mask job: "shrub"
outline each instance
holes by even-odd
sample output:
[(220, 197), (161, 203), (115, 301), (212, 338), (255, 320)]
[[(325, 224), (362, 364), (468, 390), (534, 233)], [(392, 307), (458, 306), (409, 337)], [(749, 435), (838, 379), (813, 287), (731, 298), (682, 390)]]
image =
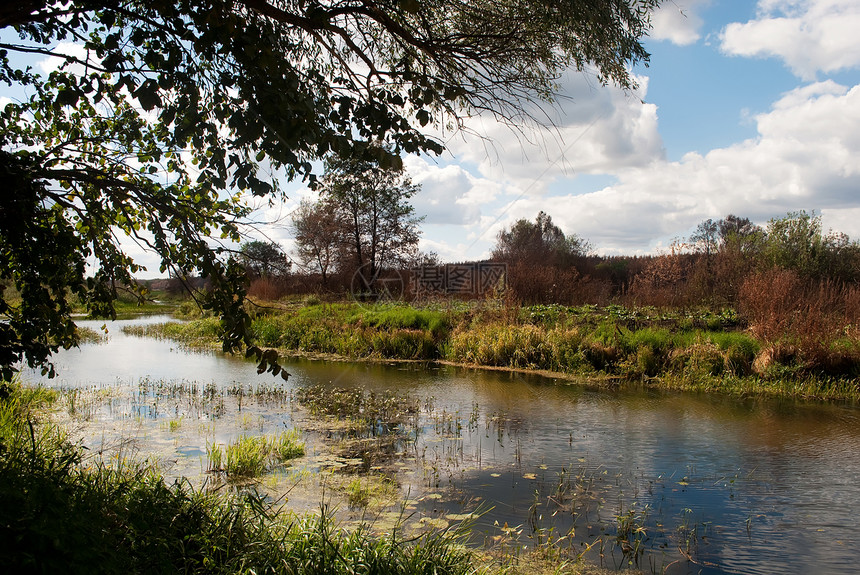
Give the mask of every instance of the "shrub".
[(742, 287), (740, 298), (740, 310), (748, 319), (751, 331), (773, 348), (757, 362), (762, 365), (773, 363), (773, 350), (793, 348), (798, 356), (797, 361), (808, 371), (820, 371), (844, 374), (855, 368), (860, 352), (857, 348), (857, 336), (850, 327), (857, 324), (860, 298), (857, 288), (839, 285), (831, 281), (815, 281), (803, 279), (794, 271), (775, 269), (749, 278)]
[(670, 365), (677, 371), (693, 376), (699, 374), (715, 376), (722, 374), (725, 368), (725, 358), (718, 346), (709, 341), (700, 340), (687, 347), (674, 350), (670, 355)]
[(267, 301), (274, 301), (284, 297), (287, 293), (287, 289), (286, 282), (278, 278), (265, 277), (261, 277), (251, 281), (247, 291), (248, 296), (255, 299)]
[(676, 306), (687, 303), (686, 282), (695, 258), (689, 254), (682, 253), (684, 246), (673, 244), (670, 253), (653, 258), (646, 265), (632, 280), (629, 292), (629, 296), (639, 305), (652, 305), (660, 307)]

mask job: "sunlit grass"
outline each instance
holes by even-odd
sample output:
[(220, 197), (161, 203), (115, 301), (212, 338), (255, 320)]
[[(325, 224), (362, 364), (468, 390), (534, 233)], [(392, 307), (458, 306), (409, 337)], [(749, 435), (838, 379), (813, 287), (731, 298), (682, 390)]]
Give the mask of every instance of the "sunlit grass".
[[(801, 377), (806, 381), (820, 380), (820, 391), (831, 390), (827, 394), (848, 393), (843, 398), (860, 397), (857, 361), (860, 349), (855, 332), (847, 329), (842, 337), (812, 355), (800, 344), (787, 340), (770, 344), (741, 329), (738, 315), (732, 309), (693, 311), (627, 307), (619, 305), (570, 307), (549, 305), (512, 308), (471, 305), (420, 308), (402, 304), (359, 305), (351, 303), (320, 303), (313, 301), (311, 305), (296, 304), (288, 309), (258, 316), (251, 326), (257, 345), (298, 353), (359, 359), (441, 360), (470, 365), (545, 371), (595, 378), (609, 378), (665, 387), (700, 389), (702, 378), (725, 378), (724, 387), (736, 386), (739, 379), (773, 383), (760, 387), (766, 393), (798, 397), (790, 386), (775, 384), (782, 379)], [(213, 347), (220, 327), (216, 319), (208, 318), (188, 323), (147, 327), (139, 333), (171, 338), (193, 346)]]
[(259, 436), (242, 434), (236, 439), (229, 442), (224, 446), (220, 444), (207, 444), (207, 450), (208, 467), (210, 471), (223, 472), (232, 477), (257, 477), (279, 465), (305, 455), (305, 445), (301, 438), (301, 431), (293, 429), (274, 436)]

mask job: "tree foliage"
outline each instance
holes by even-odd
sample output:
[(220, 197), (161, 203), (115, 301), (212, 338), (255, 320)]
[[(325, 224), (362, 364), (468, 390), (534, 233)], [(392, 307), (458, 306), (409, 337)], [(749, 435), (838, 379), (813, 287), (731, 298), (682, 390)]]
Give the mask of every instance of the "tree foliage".
[[(2, 299), (2, 364), (7, 374), (18, 359), (44, 366), (53, 350), (76, 343), (67, 297), (74, 293), (94, 315), (112, 316), (115, 296), (141, 269), (128, 254), (126, 237), (160, 255), (162, 271), (206, 276), (212, 289), (205, 304), (221, 315), (225, 351), (249, 345), (243, 270), (212, 238), (238, 242), (243, 208), (239, 194), (271, 195), (279, 190), (268, 169), (315, 184), (314, 162), (324, 158), (353, 158), (399, 168), (399, 153), (440, 152), (443, 145), (421, 130), (430, 123), (459, 125), (470, 114), (486, 112), (511, 121), (527, 118), (527, 103), (553, 98), (556, 78), (569, 67), (593, 72), (600, 81), (633, 87), (629, 65), (649, 58), (639, 41), (649, 28), (648, 16), (659, 0), (476, 1), (468, 0), (179, 0), (127, 0), (51, 2), (24, 0), (0, 5), (0, 81), (25, 95), (0, 113), (0, 145), (3, 177), (16, 183), (3, 192), (25, 196), (3, 204), (3, 279), (18, 287), (22, 300)], [(12, 238), (20, 224), (44, 248), (61, 241), (63, 258), (51, 256), (52, 265), (35, 260), (25, 243)], [(44, 75), (18, 65), (14, 55), (55, 56), (57, 68)], [(253, 349), (265, 370), (272, 356)]]
[(856, 242), (851, 242), (846, 234), (832, 231), (823, 232), (820, 216), (802, 211), (788, 213), (785, 217), (770, 219), (767, 228), (767, 234), (762, 256), (765, 262), (770, 266), (795, 271), (803, 277), (816, 279), (829, 278), (844, 281), (856, 281), (860, 271), (857, 267), (857, 258), (860, 248)]
[(749, 249), (755, 241), (755, 236), (761, 236), (762, 232), (761, 228), (752, 223), (750, 219), (731, 214), (717, 221), (707, 219), (699, 223), (689, 239), (693, 251), (700, 252), (708, 256), (715, 254), (731, 244), (737, 249)]
[(380, 168), (371, 162), (348, 159), (330, 161), (320, 186), (321, 198), (315, 205), (308, 205), (294, 216), (294, 226), (298, 232), (296, 238), (299, 253), (314, 259), (320, 265), (334, 263), (339, 272), (355, 274), (356, 288), (362, 291), (372, 291), (381, 271), (386, 268), (399, 267), (417, 258), (420, 233), (418, 226), (423, 218), (417, 217), (409, 201), (420, 189), (401, 170)]
[(239, 260), (243, 264), (248, 275), (253, 278), (283, 278), (289, 274), (291, 267), (291, 262), (277, 243), (252, 240), (241, 244)]
[(514, 223), (511, 228), (502, 230), (498, 235), (496, 245), (492, 251), (492, 258), (509, 262), (539, 262), (544, 265), (559, 267), (569, 267), (577, 257), (585, 256), (590, 249), (588, 242), (575, 234), (566, 236), (561, 229), (552, 222), (552, 217), (540, 210), (534, 222), (522, 218)]

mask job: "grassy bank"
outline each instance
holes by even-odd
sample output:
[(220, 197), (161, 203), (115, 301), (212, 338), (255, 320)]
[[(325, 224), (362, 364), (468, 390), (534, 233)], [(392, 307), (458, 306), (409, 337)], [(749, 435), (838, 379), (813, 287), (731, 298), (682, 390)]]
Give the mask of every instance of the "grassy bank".
[[(355, 359), (439, 360), (468, 365), (543, 371), (615, 382), (629, 381), (669, 389), (686, 389), (740, 394), (761, 393), (800, 398), (860, 399), (860, 339), (848, 328), (835, 335), (786, 332), (776, 339), (757, 336), (755, 326), (750, 326), (732, 310), (691, 312), (686, 310), (665, 311), (654, 308), (537, 306), (515, 307), (458, 304), (435, 308), (416, 308), (405, 305), (360, 305), (352, 303), (313, 304), (259, 314), (251, 325), (256, 344), (292, 353), (329, 354)], [(135, 333), (172, 338), (193, 346), (210, 345), (217, 340), (219, 325), (215, 317), (184, 323), (148, 327)]]

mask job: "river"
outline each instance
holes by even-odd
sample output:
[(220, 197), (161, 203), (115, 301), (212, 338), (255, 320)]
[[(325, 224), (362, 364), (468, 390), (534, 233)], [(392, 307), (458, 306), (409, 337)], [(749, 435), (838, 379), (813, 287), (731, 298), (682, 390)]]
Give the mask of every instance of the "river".
[[(291, 360), (285, 364), (291, 376), (276, 398), (253, 393), (274, 386), (271, 375), (257, 375), (252, 363), (219, 354), (184, 351), (173, 342), (124, 335), (123, 324), (166, 321), (164, 316), (109, 322), (107, 343), (82, 345), (55, 357), (58, 376), (53, 380), (28, 379), (66, 390), (68, 423), (90, 452), (155, 461), (167, 479), (185, 477), (197, 485), (213, 481), (206, 464), (206, 446), (244, 434), (267, 433), (294, 427), (302, 428), (309, 447), (305, 458), (254, 485), (285, 497), (299, 509), (312, 508), (327, 480), (342, 485), (360, 477), (382, 476), (399, 501), (372, 513), (352, 509), (351, 514), (385, 527), (388, 520), (443, 526), (476, 511), (471, 540), (522, 548), (549, 541), (575, 555), (617, 570), (632, 567), (655, 573), (844, 573), (855, 571), (860, 506), (860, 411), (851, 406), (636, 390), (602, 390), (525, 374), (418, 364), (380, 364)], [(296, 391), (318, 386), (407, 398), (414, 410), (393, 439), (364, 467), (342, 453), (345, 435), (325, 431), (333, 419), (321, 419), (296, 402)], [(207, 387), (218, 400), (201, 401)], [(80, 323), (98, 329), (101, 321)]]

